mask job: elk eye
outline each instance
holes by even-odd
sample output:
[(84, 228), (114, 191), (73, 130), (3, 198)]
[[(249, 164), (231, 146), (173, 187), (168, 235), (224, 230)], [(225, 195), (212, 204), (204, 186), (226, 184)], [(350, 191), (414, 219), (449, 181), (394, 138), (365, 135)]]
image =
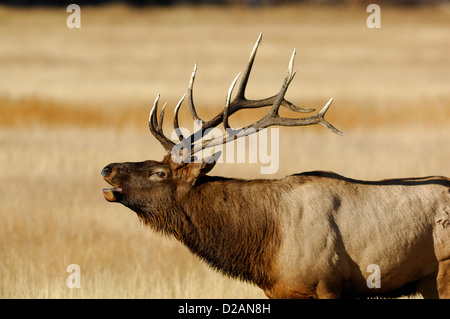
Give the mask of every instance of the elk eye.
[(163, 172), (156, 172), (155, 174), (160, 178), (163, 178), (167, 175)]
[(150, 175), (150, 179), (154, 180), (158, 180), (163, 179), (166, 177), (166, 173), (161, 171), (156, 171), (158, 172), (155, 172)]

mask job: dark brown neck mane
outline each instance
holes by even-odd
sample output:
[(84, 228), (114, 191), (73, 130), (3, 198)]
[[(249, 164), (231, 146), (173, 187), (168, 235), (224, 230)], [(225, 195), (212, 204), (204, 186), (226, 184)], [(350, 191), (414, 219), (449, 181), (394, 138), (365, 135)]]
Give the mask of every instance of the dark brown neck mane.
[(211, 266), (230, 276), (254, 283), (261, 287), (265, 287), (269, 284), (267, 275), (271, 265), (269, 257), (273, 255), (279, 244), (279, 230), (272, 211), (279, 205), (279, 186), (275, 186), (276, 181), (270, 180), (243, 180), (204, 176), (184, 195), (177, 202), (163, 205), (159, 211), (154, 213), (146, 212), (137, 212), (144, 223), (163, 233), (172, 235), (184, 244), (195, 254), (205, 261)]

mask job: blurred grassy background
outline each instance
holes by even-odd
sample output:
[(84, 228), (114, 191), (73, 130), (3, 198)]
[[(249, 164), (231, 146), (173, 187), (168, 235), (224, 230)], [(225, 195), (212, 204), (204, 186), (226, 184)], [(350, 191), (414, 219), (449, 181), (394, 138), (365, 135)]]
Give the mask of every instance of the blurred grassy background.
[[(349, 177), (371, 179), (439, 174), (449, 176), (450, 140), (450, 37), (450, 11), (447, 6), (413, 9), (382, 7), (381, 29), (367, 29), (365, 8), (287, 6), (255, 9), (215, 7), (131, 8), (120, 6), (81, 8), (81, 29), (67, 29), (65, 9), (15, 9), (0, 7), (0, 274), (0, 298), (257, 298), (265, 296), (258, 288), (226, 278), (208, 268), (178, 243), (155, 234), (141, 226), (133, 212), (104, 200), (101, 190), (105, 185), (99, 171), (110, 162), (161, 159), (165, 153), (147, 129), (148, 112), (157, 93), (172, 109), (186, 89), (195, 61), (199, 64), (194, 95), (199, 115), (207, 119), (221, 111), (230, 82), (244, 67), (259, 32), (265, 33), (249, 82), (247, 97), (256, 99), (272, 95), (280, 89), (293, 48), (297, 49), (296, 67), (297, 74), (288, 91), (287, 98), (298, 105), (319, 108), (331, 97), (335, 98), (326, 118), (349, 136), (336, 136), (322, 127), (280, 128), (280, 170), (272, 176), (261, 176), (258, 164), (218, 164), (213, 173), (233, 177), (256, 178), (260, 177), (275, 178), (307, 170), (331, 170)], [(66, 267), (73, 263), (81, 265), (81, 289), (68, 289)], [(235, 126), (253, 121), (267, 110), (237, 114), (231, 123)], [(182, 125), (192, 128), (186, 106), (182, 111)]]

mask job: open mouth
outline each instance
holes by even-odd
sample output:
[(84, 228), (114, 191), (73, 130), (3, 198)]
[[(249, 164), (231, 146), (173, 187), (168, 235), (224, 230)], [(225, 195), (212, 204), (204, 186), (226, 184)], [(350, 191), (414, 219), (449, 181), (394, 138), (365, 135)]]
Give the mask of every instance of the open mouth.
[(102, 191), (106, 200), (110, 202), (119, 202), (122, 197), (123, 193), (123, 189), (111, 182), (111, 179), (116, 173), (113, 168), (109, 165), (102, 169), (101, 174), (106, 182), (112, 186), (114, 187), (110, 188), (104, 188)]
[[(123, 189), (119, 187), (114, 187), (110, 188), (106, 188), (102, 189), (102, 191), (106, 200), (110, 202), (115, 202), (120, 201), (121, 198), (123, 194)], [(115, 186), (106, 178), (108, 177), (104, 177), (104, 180), (110, 184), (111, 186)]]
[(115, 202), (119, 201), (122, 196), (123, 192), (122, 188), (118, 188), (114, 187), (115, 188), (105, 188), (102, 190), (104, 195), (105, 199), (110, 202)]

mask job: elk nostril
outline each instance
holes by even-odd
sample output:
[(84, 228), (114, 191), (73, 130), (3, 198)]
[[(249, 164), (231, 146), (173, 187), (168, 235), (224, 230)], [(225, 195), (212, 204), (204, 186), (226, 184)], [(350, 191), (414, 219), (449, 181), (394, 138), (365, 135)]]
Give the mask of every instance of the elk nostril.
[(112, 170), (112, 168), (108, 166), (104, 167), (101, 173), (102, 176), (105, 177), (109, 176), (111, 174)]

